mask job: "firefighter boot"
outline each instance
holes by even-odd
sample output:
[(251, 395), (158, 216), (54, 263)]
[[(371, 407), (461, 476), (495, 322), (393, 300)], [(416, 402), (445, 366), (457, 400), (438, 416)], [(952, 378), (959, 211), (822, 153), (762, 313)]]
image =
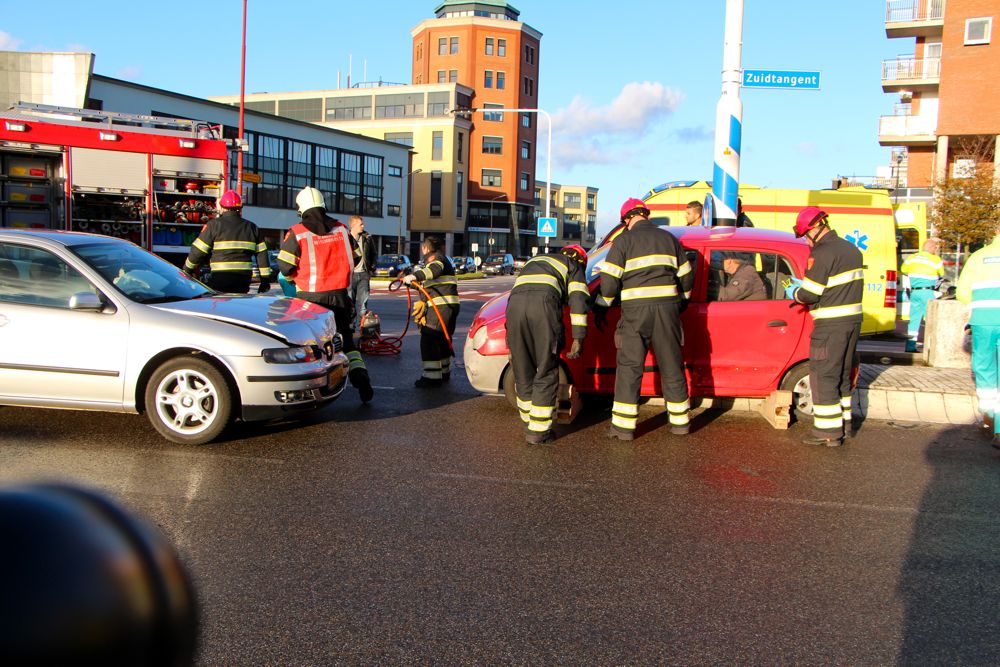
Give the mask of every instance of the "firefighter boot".
[(367, 370), (364, 368), (355, 368), (349, 372), (349, 378), (351, 383), (358, 391), (362, 402), (367, 403), (372, 400), (374, 393)]
[(525, 441), (529, 444), (533, 444), (538, 445), (551, 443), (555, 438), (552, 430), (542, 432), (528, 432), (525, 436)]
[(807, 436), (800, 441), (804, 444), (815, 446), (838, 447), (843, 445), (843, 438), (827, 438), (815, 436)]
[(634, 440), (634, 431), (620, 428), (612, 425), (607, 428), (606, 435), (609, 438), (625, 441), (630, 441)]
[(443, 383), (443, 379), (431, 378), (423, 376), (416, 380), (414, 384), (415, 388), (427, 389), (440, 387)]

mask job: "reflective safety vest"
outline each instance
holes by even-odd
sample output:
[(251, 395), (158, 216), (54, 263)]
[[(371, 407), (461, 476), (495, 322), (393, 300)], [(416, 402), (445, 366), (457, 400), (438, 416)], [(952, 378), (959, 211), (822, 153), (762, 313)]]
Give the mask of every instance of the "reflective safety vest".
[(918, 288), (933, 287), (936, 283), (938, 278), (944, 276), (943, 260), (935, 254), (925, 251), (921, 251), (909, 257), (901, 266), (901, 272), (910, 277), (910, 284), (912, 288)]
[(291, 227), (291, 233), (295, 235), (299, 252), (297, 271), (293, 278), (298, 289), (307, 292), (324, 292), (350, 288), (353, 269), (353, 255), (348, 228), (343, 225), (336, 226), (328, 234), (318, 235), (311, 232), (302, 222)]
[(970, 325), (986, 325), (995, 326), (1000, 325), (1000, 235), (988, 245), (972, 254), (967, 261), (961, 272), (956, 288), (956, 298), (961, 302), (971, 306)]

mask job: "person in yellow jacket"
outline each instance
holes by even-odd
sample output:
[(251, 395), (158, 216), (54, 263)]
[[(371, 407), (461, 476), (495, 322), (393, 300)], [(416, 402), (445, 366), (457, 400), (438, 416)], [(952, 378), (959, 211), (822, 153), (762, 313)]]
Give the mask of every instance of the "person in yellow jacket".
[(996, 235), (990, 244), (971, 255), (962, 270), (956, 287), (956, 299), (971, 306), (969, 323), (972, 333), (972, 364), (980, 412), (983, 419), (983, 425), (993, 433), (993, 446), (1000, 448), (1000, 439), (995, 417), (998, 401), (998, 345), (1000, 341), (1000, 235)]
[(937, 239), (927, 239), (923, 245), (923, 250), (909, 257), (901, 266), (901, 272), (908, 277), (910, 282), (909, 293), (910, 306), (906, 352), (917, 352), (917, 342), (920, 328), (926, 314), (928, 302), (935, 297), (938, 280), (944, 276), (943, 259), (937, 255), (939, 245)]

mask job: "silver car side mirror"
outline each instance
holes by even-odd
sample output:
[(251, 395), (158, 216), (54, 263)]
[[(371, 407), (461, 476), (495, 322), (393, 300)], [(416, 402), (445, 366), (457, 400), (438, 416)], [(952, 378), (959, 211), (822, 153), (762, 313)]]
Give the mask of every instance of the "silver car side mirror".
[(69, 300), (69, 308), (73, 310), (100, 311), (104, 309), (104, 303), (95, 293), (87, 291), (75, 293)]

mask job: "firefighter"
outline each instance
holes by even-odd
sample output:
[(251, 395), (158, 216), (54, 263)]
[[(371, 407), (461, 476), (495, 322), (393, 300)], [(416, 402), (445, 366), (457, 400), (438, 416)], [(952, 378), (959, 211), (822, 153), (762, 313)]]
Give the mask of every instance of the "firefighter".
[(586, 334), (589, 297), (584, 271), (587, 261), (586, 251), (579, 245), (564, 246), (558, 254), (537, 255), (526, 262), (520, 272), (510, 293), (506, 311), (507, 342), (514, 374), (518, 410), (527, 430), (525, 438), (529, 444), (543, 444), (553, 440), (552, 423), (556, 405), (559, 373), (559, 354), (565, 343), (562, 306), (569, 304), (572, 341), (567, 357), (574, 360), (580, 356)]
[(612, 420), (607, 436), (627, 441), (633, 440), (638, 416), (638, 402), (647, 351), (652, 347), (656, 358), (672, 434), (685, 435), (689, 432), (689, 394), (683, 367), (680, 313), (693, 288), (694, 272), (678, 240), (670, 233), (653, 225), (648, 218), (650, 211), (640, 199), (630, 198), (621, 206), (621, 220), (628, 228), (613, 241), (606, 259), (601, 265), (601, 293), (595, 303), (595, 323), (602, 329), (608, 309), (619, 296), (621, 300), (621, 316), (615, 336), (617, 350), (617, 368)]
[(803, 280), (792, 279), (786, 289), (786, 296), (799, 303), (813, 306), (811, 313), (814, 323), (810, 346), (810, 383), (814, 414), (812, 435), (803, 439), (803, 443), (813, 445), (840, 446), (846, 434), (851, 436), (851, 373), (862, 320), (862, 299), (864, 286), (862, 253), (855, 245), (841, 238), (830, 228), (827, 214), (816, 206), (809, 206), (800, 211), (793, 229), (796, 237), (805, 238), (812, 249)]
[(909, 296), (910, 306), (906, 352), (917, 352), (917, 342), (921, 324), (926, 314), (928, 302), (934, 298), (939, 279), (944, 277), (943, 259), (937, 255), (938, 243), (936, 239), (927, 239), (923, 245), (922, 251), (909, 257), (901, 266), (901, 272), (909, 278)]
[(453, 351), (445, 332), (450, 338), (454, 333), (460, 308), (460, 304), (454, 267), (444, 252), (444, 242), (439, 236), (427, 236), (421, 246), (423, 268), (417, 269), (403, 279), (404, 284), (420, 283), (430, 296), (430, 301), (423, 297), (415, 303), (413, 316), (420, 327), (421, 337), (420, 346), (423, 366), (422, 375), (414, 384), (419, 388), (437, 388), (450, 379)]
[(364, 403), (371, 401), (374, 393), (363, 358), (355, 343), (351, 328), (353, 305), (349, 294), (357, 249), (353, 243), (348, 227), (327, 215), (323, 195), (317, 188), (305, 187), (296, 197), (296, 205), (302, 221), (292, 226), (282, 243), (278, 258), (278, 266), (281, 273), (295, 283), (297, 290), (296, 297), (330, 309), (335, 316), (337, 330), (343, 338), (344, 351), (349, 361), (349, 378)]
[(972, 364), (980, 413), (983, 419), (983, 425), (993, 435), (993, 447), (1000, 447), (1000, 431), (997, 427), (995, 414), (1000, 397), (998, 390), (998, 362), (997, 357), (1000, 341), (1000, 235), (996, 235), (989, 244), (971, 255), (962, 270), (956, 286), (956, 297), (959, 301), (970, 305), (971, 312), (968, 324), (972, 334)]
[(267, 248), (256, 225), (241, 216), (242, 204), (240, 196), (234, 190), (226, 190), (218, 201), (223, 213), (205, 225), (192, 245), (183, 270), (190, 275), (194, 275), (200, 265), (208, 260), (211, 273), (207, 284), (213, 289), (221, 292), (245, 294), (249, 293), (252, 276), (251, 258), (256, 256), (260, 277), (259, 294), (270, 291), (271, 271)]

